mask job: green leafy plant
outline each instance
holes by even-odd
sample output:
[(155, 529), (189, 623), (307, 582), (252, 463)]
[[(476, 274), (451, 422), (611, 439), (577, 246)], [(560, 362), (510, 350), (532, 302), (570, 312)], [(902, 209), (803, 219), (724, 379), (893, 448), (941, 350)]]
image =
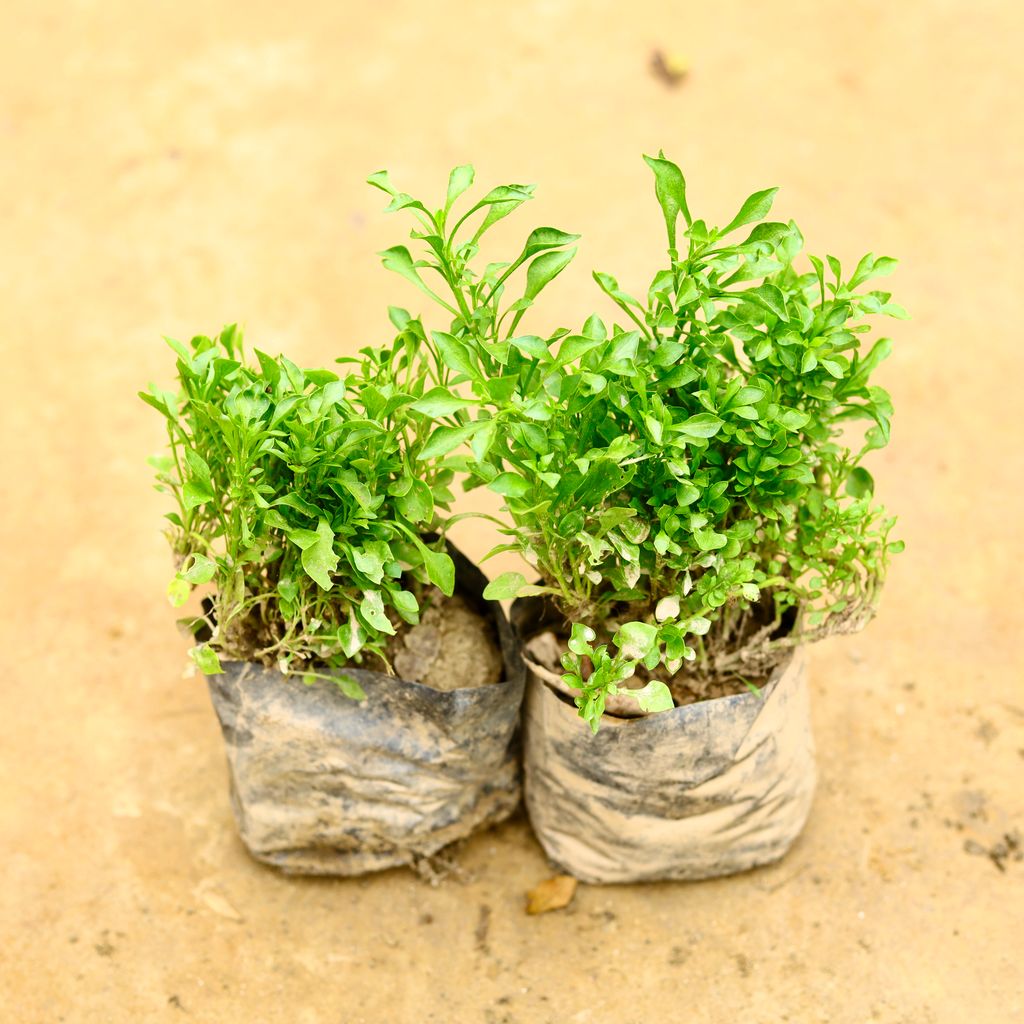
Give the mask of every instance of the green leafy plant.
[[(165, 417), (170, 453), (155, 460), (159, 488), (175, 498), (168, 535), (179, 568), (167, 591), (173, 605), (184, 605), (195, 585), (214, 584), (205, 614), (186, 622), (203, 639), (190, 652), (198, 667), (207, 675), (221, 671), (219, 655), (278, 666), (307, 680), (368, 658), (386, 661), (387, 641), (401, 623), (416, 624), (425, 593), (432, 585), (451, 596), (454, 585), (454, 566), (437, 534), (451, 499), (452, 470), (421, 456), (433, 423), (415, 408), (431, 378), (414, 342), (414, 327), (405, 321), (394, 345), (364, 349), (359, 358), (345, 361), (348, 372), (302, 369), (283, 356), (273, 358), (257, 350), (255, 366), (245, 361), (241, 333), (232, 325), (214, 339), (199, 335), (187, 346), (172, 340), (180, 387), (176, 393), (153, 387), (139, 396)], [(363, 697), (355, 679), (335, 671), (328, 676), (352, 697)]]
[(888, 538), (894, 520), (873, 499), (873, 479), (860, 460), (889, 441), (892, 402), (869, 378), (892, 347), (884, 338), (865, 348), (872, 316), (906, 316), (888, 294), (867, 284), (893, 271), (895, 260), (868, 254), (847, 274), (833, 256), (796, 265), (804, 240), (793, 221), (767, 221), (776, 189), (754, 193), (722, 229), (691, 217), (683, 172), (663, 156), (648, 159), (668, 236), (668, 260), (640, 299), (627, 293), (605, 272), (593, 277), (625, 319), (609, 326), (595, 314), (578, 330), (536, 335), (517, 332), (536, 296), (573, 258), (575, 236), (549, 227), (534, 230), (515, 259), (478, 266), (481, 237), (491, 225), (530, 198), (532, 186), (500, 186), (457, 216), (454, 205), (473, 182), (471, 167), (453, 170), (444, 207), (435, 211), (392, 186), (383, 171), (369, 181), (393, 196), (389, 210), (410, 210), (418, 220), (419, 258), (400, 246), (382, 253), (384, 265), (410, 280), (446, 312), (445, 329), (428, 333), (438, 384), (425, 411), (436, 424), (421, 453), (504, 496), (510, 541), (494, 550), (517, 550), (540, 572), (539, 586), (517, 573), (502, 574), (487, 590), (491, 599), (546, 593), (571, 627), (563, 665), (582, 715), (596, 731), (608, 696), (638, 673), (647, 685), (630, 691), (648, 711), (671, 707), (670, 680), (731, 681), (753, 688), (794, 645), (861, 628), (872, 616), (889, 557), (902, 547)]

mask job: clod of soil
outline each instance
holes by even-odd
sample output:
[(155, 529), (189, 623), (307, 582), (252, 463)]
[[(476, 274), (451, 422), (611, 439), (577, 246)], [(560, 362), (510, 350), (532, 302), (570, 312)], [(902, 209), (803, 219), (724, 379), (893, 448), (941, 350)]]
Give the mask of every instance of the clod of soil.
[(499, 683), (502, 676), (502, 659), (492, 622), (474, 610), (462, 596), (457, 594), (450, 598), (439, 595), (425, 610), (418, 625), (401, 631), (393, 640), (389, 652), (389, 659), (399, 677), (444, 691)]
[[(732, 677), (721, 680), (708, 679), (687, 675), (685, 668), (674, 676), (664, 679), (669, 688), (676, 706), (682, 706), (708, 700), (749, 692), (745, 683), (739, 677)], [(751, 681), (759, 688), (767, 684), (767, 678), (758, 678)]]

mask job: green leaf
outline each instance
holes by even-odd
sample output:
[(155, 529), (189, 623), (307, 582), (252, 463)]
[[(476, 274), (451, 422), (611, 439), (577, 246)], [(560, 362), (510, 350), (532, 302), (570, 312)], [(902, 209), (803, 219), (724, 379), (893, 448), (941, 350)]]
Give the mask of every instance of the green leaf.
[(892, 273), (896, 268), (898, 261), (890, 257), (875, 257), (872, 253), (868, 253), (859, 262), (847, 286), (851, 291), (857, 288), (861, 284), (870, 279), (886, 276)]
[(491, 190), (472, 210), (488, 207), (487, 213), (482, 223), (473, 236), (474, 244), (495, 223), (505, 217), (531, 198), (534, 189), (533, 185), (503, 185)]
[(562, 367), (574, 362), (587, 353), (605, 344), (601, 339), (587, 337), (582, 335), (570, 335), (562, 340), (554, 363), (554, 367)]
[(433, 418), (448, 416), (460, 410), (477, 404), (476, 402), (461, 397), (452, 393), (449, 389), (442, 386), (436, 386), (420, 399), (411, 404), (410, 408)]
[(746, 298), (756, 301), (784, 322), (789, 322), (785, 296), (778, 287), (766, 282), (757, 288), (749, 290), (743, 293)]
[(350, 658), (360, 651), (366, 642), (367, 638), (357, 617), (353, 614), (348, 621), (338, 628), (337, 634), (344, 654)]
[(214, 495), (209, 484), (200, 480), (187, 480), (184, 484), (182, 490), (183, 503), (186, 510), (190, 510), (214, 499)]
[(675, 493), (677, 504), (681, 507), (685, 507), (696, 501), (701, 496), (701, 491), (689, 481), (684, 481), (677, 484)]
[(527, 271), (527, 280), (524, 298), (532, 300), (536, 298), (546, 285), (558, 275), (568, 264), (573, 258), (577, 250), (573, 247), (544, 253), (532, 261)]
[(623, 657), (635, 661), (642, 660), (647, 657), (656, 646), (658, 641), (658, 628), (654, 625), (645, 622), (634, 621), (623, 624), (615, 634), (614, 641)]
[(324, 402), (328, 405), (339, 404), (346, 398), (346, 386), (344, 381), (337, 379), (325, 382), (322, 386), (321, 392)]
[(520, 572), (504, 572), (488, 584), (483, 593), (484, 599), (497, 601), (517, 598), (523, 589), (528, 585), (526, 579)]
[(464, 343), (446, 332), (433, 331), (432, 336), (440, 352), (445, 365), (449, 368), (472, 379), (481, 379), (481, 373), (469, 349)]
[(275, 503), (276, 506), (281, 507), (291, 508), (313, 519), (318, 519), (324, 516), (324, 512), (318, 506), (314, 505), (297, 493), (292, 492), (282, 495)]
[(764, 693), (758, 686), (744, 677), (740, 676), (740, 679), (748, 690), (754, 695), (760, 699), (764, 699)]
[(408, 208), (410, 208), (420, 211), (425, 214), (429, 213), (423, 203), (406, 193), (398, 192), (393, 197), (391, 203), (385, 208), (385, 212), (393, 212)]
[(352, 548), (350, 552), (352, 562), (357, 571), (361, 572), (373, 582), (378, 584), (382, 582), (384, 575), (384, 568), (386, 560), (385, 554), (379, 549), (368, 544), (363, 548)]
[(230, 357), (234, 358), (241, 355), (242, 343), (242, 332), (238, 325), (234, 323), (226, 326), (222, 329), (218, 341)]
[(692, 534), (698, 551), (714, 551), (725, 547), (728, 541), (727, 537), (710, 529), (701, 528), (693, 530)]
[(402, 619), (412, 625), (418, 624), (420, 620), (418, 603), (414, 594), (405, 590), (388, 592), (392, 604)]
[(905, 320), (910, 320), (910, 313), (903, 307), (895, 303), (886, 303), (880, 308), (882, 313), (896, 319)]
[(853, 468), (847, 478), (845, 486), (846, 492), (855, 498), (859, 499), (873, 495), (874, 489), (874, 481), (872, 475), (865, 469), (859, 466)]
[(223, 672), (217, 653), (206, 644), (200, 644), (190, 649), (188, 653), (192, 660), (203, 674), (208, 676), (218, 674)]
[(501, 495), (508, 497), (523, 497), (530, 493), (532, 488), (529, 482), (521, 476), (510, 472), (503, 472), (488, 484), (489, 489)]
[(509, 404), (517, 390), (519, 383), (518, 373), (503, 376), (491, 377), (484, 382), (487, 397), (496, 405), (501, 406)]
[(197, 452), (194, 449), (188, 448), (185, 453), (186, 461), (194, 476), (197, 480), (201, 481), (209, 486), (212, 482), (211, 471), (205, 459)]
[(372, 590), (365, 593), (359, 607), (360, 615), (369, 626), (381, 633), (388, 635), (394, 635), (395, 631), (394, 627), (388, 618), (384, 610), (383, 599), (380, 591)]
[(148, 405), (155, 409), (170, 420), (175, 421), (179, 418), (174, 396), (168, 393), (160, 392), (153, 387), (153, 393), (140, 391), (137, 396)]
[(525, 354), (542, 361), (550, 361), (552, 357), (548, 343), (539, 337), (533, 336), (522, 336), (509, 339), (509, 344), (516, 348)]
[(473, 183), (475, 174), (473, 166), (468, 164), (455, 167), (450, 173), (446, 201), (446, 210), (450, 209), (452, 205)]
[(630, 689), (619, 691), (633, 698), (638, 702), (641, 710), (647, 713), (656, 713), (671, 710), (675, 705), (669, 688), (665, 683), (657, 680), (650, 680), (644, 687), (637, 689)]
[(390, 182), (387, 170), (381, 170), (370, 175), (367, 179), (367, 183), (392, 196), (396, 195), (396, 191)]
[(771, 210), (773, 199), (778, 190), (777, 186), (769, 189), (756, 192), (748, 197), (737, 214), (722, 231), (721, 235), (726, 235), (741, 226), (757, 221), (763, 220)]
[(263, 375), (267, 380), (271, 386), (271, 390), (276, 390), (279, 384), (281, 377), (281, 368), (275, 359), (256, 348), (255, 353), (260, 364)]
[(191, 584), (204, 584), (212, 580), (217, 570), (217, 563), (203, 554), (196, 553), (191, 556), (192, 560), (189, 568), (180, 574)]
[(484, 462), (494, 441), (497, 430), (497, 421), (493, 419), (479, 421), (475, 425), (479, 425), (480, 429), (474, 433), (470, 441), (470, 445), (473, 455), (477, 462)]
[(880, 338), (872, 347), (866, 356), (858, 361), (858, 369), (861, 374), (869, 374), (884, 360), (891, 354), (893, 346), (892, 340), (888, 338)]
[(413, 259), (407, 247), (403, 246), (397, 246), (379, 253), (384, 267), (407, 279), (423, 292), (433, 297), (433, 293), (426, 285), (420, 275)]
[(413, 523), (428, 523), (432, 520), (434, 511), (434, 501), (430, 487), (425, 481), (418, 479), (413, 479), (409, 491), (395, 499), (395, 504), (398, 511)]
[(517, 206), (531, 199), (535, 186), (527, 185), (510, 184), (498, 186), (489, 191), (478, 203), (479, 207), (491, 205), (503, 205), (507, 203), (515, 203)]
[(520, 258), (524, 260), (542, 251), (566, 246), (579, 239), (580, 235), (567, 233), (555, 228), (547, 227), (540, 227), (532, 231), (527, 240)]
[(810, 415), (806, 412), (799, 410), (788, 408), (782, 409), (777, 417), (777, 422), (790, 431), (798, 431), (805, 427), (810, 421)]
[(190, 363), (191, 357), (187, 348), (181, 342), (167, 336), (163, 336), (164, 341), (186, 365)]
[(294, 363), (286, 357), (280, 356), (280, 363), (293, 389), (297, 392), (301, 392), (305, 389), (306, 380), (305, 376), (301, 369)]
[(644, 156), (645, 161), (654, 173), (656, 196), (661, 207), (666, 225), (670, 249), (676, 249), (677, 225), (678, 216), (681, 212), (687, 225), (692, 222), (687, 204), (685, 179), (679, 167), (659, 154), (658, 158)]
[(571, 628), (571, 633), (568, 643), (569, 650), (580, 656), (588, 656), (593, 653), (591, 645), (596, 638), (596, 632), (590, 627), (578, 622), (573, 622)]
[(330, 575), (337, 569), (339, 560), (334, 551), (334, 534), (326, 519), (320, 519), (317, 530), (298, 529), (289, 531), (288, 536), (302, 551), (301, 562), (306, 573), (324, 590), (330, 590), (333, 585)]
[(412, 319), (410, 312), (402, 308), (388, 305), (388, 311), (389, 321), (400, 331), (405, 331)]
[(689, 437), (705, 439), (712, 437), (720, 431), (724, 421), (710, 413), (702, 413), (691, 417), (680, 423), (675, 425), (675, 429)]
[(433, 551), (417, 539), (415, 542), (421, 554), (428, 579), (447, 596), (452, 596), (454, 592), (455, 576), (455, 566), (449, 555), (443, 552)]
[(592, 271), (592, 277), (602, 290), (622, 308), (634, 316), (629, 307), (642, 308), (637, 299), (621, 290), (616, 279), (612, 275), (599, 271)]
[(362, 701), (366, 700), (366, 694), (359, 682), (350, 675), (346, 673), (339, 673), (333, 676), (337, 686), (345, 696), (358, 701)]
[(188, 582), (183, 578), (181, 574), (178, 574), (171, 579), (167, 587), (166, 592), (170, 603), (172, 607), (180, 607), (186, 603), (191, 593), (192, 588)]
[(430, 436), (415, 458), (420, 461), (442, 457), (465, 443), (478, 431), (485, 421), (476, 421), (467, 425), (456, 427), (443, 426), (436, 429)]

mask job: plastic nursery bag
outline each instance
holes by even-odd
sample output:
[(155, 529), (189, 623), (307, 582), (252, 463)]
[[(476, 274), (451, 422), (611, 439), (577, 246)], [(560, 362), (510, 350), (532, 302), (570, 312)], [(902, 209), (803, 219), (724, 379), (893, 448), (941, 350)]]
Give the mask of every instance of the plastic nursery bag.
[(606, 714), (596, 736), (579, 716), (571, 698), (559, 690), (558, 671), (531, 659), (531, 646), (526, 647), (528, 675), (524, 731), (525, 799), (533, 829), (550, 859), (561, 869), (590, 884), (707, 878), (734, 873), (778, 860), (790, 848), (806, 821), (814, 793), (816, 773), (804, 663), (799, 651), (777, 668), (759, 695), (749, 692), (691, 704), (640, 717), (624, 718)]
[(514, 634), (499, 605), (481, 600), (486, 579), (477, 567), (453, 549), (459, 592), (472, 599), (496, 626), (505, 669), (501, 683), (444, 691), (377, 672), (346, 670), (364, 689), (368, 699), (359, 703), (344, 696), (336, 686), (321, 679), (309, 687), (294, 677), (251, 663), (225, 662), (223, 674), (207, 678), (212, 700), (220, 722), (227, 752), (233, 810), (243, 842), (254, 857), (290, 873), (350, 875), (418, 862), (477, 830), (504, 820), (516, 807), (520, 797), (518, 725), (525, 673)]

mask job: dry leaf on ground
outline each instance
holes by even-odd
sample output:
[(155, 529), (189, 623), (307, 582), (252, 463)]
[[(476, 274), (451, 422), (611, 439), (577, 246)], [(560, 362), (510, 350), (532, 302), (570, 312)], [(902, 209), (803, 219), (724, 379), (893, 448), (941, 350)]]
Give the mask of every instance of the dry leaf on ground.
[(564, 908), (570, 904), (575, 894), (578, 883), (574, 877), (566, 875), (558, 875), (542, 882), (527, 893), (527, 914), (534, 915)]
[(686, 77), (690, 70), (690, 61), (679, 53), (656, 50), (652, 54), (650, 63), (651, 69), (655, 76), (665, 84), (671, 87), (679, 85)]

